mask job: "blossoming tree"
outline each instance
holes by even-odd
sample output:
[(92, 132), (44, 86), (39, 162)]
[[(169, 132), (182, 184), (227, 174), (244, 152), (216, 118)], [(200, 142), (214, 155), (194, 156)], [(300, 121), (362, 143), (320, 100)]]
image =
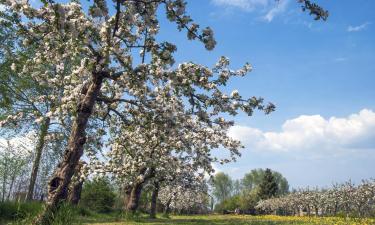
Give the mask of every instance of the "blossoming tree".
[[(173, 119), (176, 115), (168, 114), (164, 104), (160, 104), (162, 94), (172, 94), (185, 101), (178, 100), (176, 104), (183, 104), (183, 108), (190, 111), (190, 115), (210, 127), (214, 124), (225, 126), (232, 124), (218, 116), (222, 113), (236, 114), (239, 109), (251, 115), (254, 109), (260, 109), (268, 113), (274, 110), (273, 104), (264, 105), (262, 98), (253, 97), (245, 100), (236, 92), (229, 96), (221, 91), (231, 76), (243, 76), (252, 69), (247, 63), (242, 70), (234, 71), (228, 68), (229, 62), (225, 57), (221, 58), (218, 64), (212, 69), (190, 62), (173, 67), (173, 56), (176, 46), (168, 42), (159, 42), (155, 39), (159, 29), (157, 9), (164, 7), (167, 19), (177, 24), (177, 29), (186, 31), (188, 39), (196, 39), (202, 42), (207, 50), (212, 50), (216, 43), (213, 37), (213, 31), (209, 28), (200, 29), (185, 12), (186, 3), (182, 0), (114, 0), (114, 7), (106, 0), (82, 1), (67, 1), (40, 0), (41, 6), (34, 6), (28, 1), (0, 0), (16, 18), (13, 22), (23, 46), (34, 44), (34, 57), (27, 60), (19, 70), (30, 75), (35, 81), (51, 87), (63, 87), (62, 92), (52, 94), (51, 98), (58, 99), (58, 106), (49, 108), (47, 115), (51, 120), (62, 115), (71, 118), (70, 133), (64, 155), (49, 183), (48, 198), (44, 212), (35, 222), (35, 224), (48, 224), (49, 220), (60, 204), (61, 200), (66, 199), (69, 184), (83, 152), (84, 146), (87, 141), (86, 132), (91, 120), (101, 118), (105, 123), (117, 116), (124, 125), (128, 124), (129, 117), (135, 117), (144, 109), (152, 116), (151, 123)], [(325, 12), (307, 0), (297, 0), (318, 19), (325, 18)], [(140, 60), (134, 60), (138, 51)], [(104, 128), (99, 136), (105, 133)]]
[(348, 216), (351, 214), (359, 216), (371, 215), (374, 209), (375, 203), (374, 199), (375, 195), (375, 184), (374, 180), (363, 180), (360, 184), (356, 185), (350, 181), (340, 184), (336, 184), (327, 190), (312, 189), (306, 188), (282, 197), (276, 198), (272, 198), (268, 200), (260, 201), (257, 206), (258, 209), (267, 212), (273, 212), (280, 210), (288, 214), (298, 214), (305, 210), (309, 216), (313, 213), (317, 216), (320, 215), (335, 215), (340, 212), (344, 213)]

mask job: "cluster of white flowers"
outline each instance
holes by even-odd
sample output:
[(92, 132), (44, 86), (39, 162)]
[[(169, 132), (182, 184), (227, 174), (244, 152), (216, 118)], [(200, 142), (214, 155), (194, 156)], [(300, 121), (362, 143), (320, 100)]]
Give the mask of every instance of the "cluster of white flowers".
[(207, 207), (209, 202), (208, 187), (203, 177), (194, 175), (194, 172), (190, 171), (180, 171), (180, 176), (175, 179), (169, 181), (168, 184), (164, 185), (159, 192), (158, 197), (160, 201), (167, 209), (174, 210), (180, 212), (182, 211), (187, 212), (191, 211), (203, 213), (207, 212)]
[(359, 216), (363, 216), (371, 214), (375, 208), (375, 180), (364, 180), (359, 185), (355, 185), (350, 181), (342, 184), (338, 184), (329, 189), (324, 190), (314, 189), (303, 189), (301, 190), (283, 197), (269, 199), (260, 201), (257, 206), (258, 209), (268, 212), (283, 211), (281, 212), (292, 214), (299, 214), (305, 211), (307, 214), (326, 215), (335, 215), (341, 212), (348, 214), (356, 213)]

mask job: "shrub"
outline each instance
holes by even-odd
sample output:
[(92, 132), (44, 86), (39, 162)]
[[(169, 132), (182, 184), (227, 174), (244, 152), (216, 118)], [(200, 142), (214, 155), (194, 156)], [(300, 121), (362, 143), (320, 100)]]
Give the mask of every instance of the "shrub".
[[(7, 202), (3, 203), (0, 203), (0, 225), (3, 222), (12, 221), (11, 225), (25, 225), (30, 224), (33, 220), (39, 213), (42, 209), (44, 203), (36, 202), (27, 202), (23, 203), (13, 202)], [(76, 220), (78, 216), (82, 213), (79, 207), (72, 206), (68, 204), (63, 204), (58, 211), (53, 217), (53, 221), (50, 225), (57, 225), (78, 224)]]
[(77, 211), (80, 216), (87, 217), (92, 216), (94, 214), (91, 210), (80, 205), (76, 207), (77, 209)]
[(42, 203), (38, 202), (29, 202), (25, 203), (11, 202), (2, 202), (4, 203), (0, 203), (0, 221), (15, 220), (23, 219), (29, 217), (37, 215), (41, 210), (43, 205)]
[(255, 207), (258, 201), (259, 201), (258, 190), (254, 189), (250, 191), (243, 191), (242, 193), (238, 194), (226, 199), (223, 201), (215, 205), (215, 211), (219, 213), (224, 213), (228, 211), (233, 211), (236, 209), (240, 209), (242, 213), (250, 214), (254, 214), (255, 212)]
[(113, 208), (115, 201), (116, 196), (114, 192), (108, 179), (104, 178), (100, 178), (92, 181), (87, 181), (83, 188), (81, 197), (80, 206), (84, 207), (96, 212), (102, 213), (106, 213), (110, 212)]
[(51, 220), (53, 221), (52, 225), (59, 225), (76, 224), (80, 224), (77, 222), (77, 218), (79, 215), (79, 211), (78, 207), (70, 205), (71, 204), (63, 204), (59, 209), (57, 213), (55, 214), (53, 219)]

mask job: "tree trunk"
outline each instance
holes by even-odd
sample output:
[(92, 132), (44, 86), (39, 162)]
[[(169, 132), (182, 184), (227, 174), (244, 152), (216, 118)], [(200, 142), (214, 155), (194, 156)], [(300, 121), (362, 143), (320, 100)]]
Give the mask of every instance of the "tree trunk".
[(334, 212), (334, 216), (336, 216), (338, 209), (338, 205), (339, 204), (335, 203)]
[(140, 170), (140, 174), (143, 174), (144, 176), (143, 180), (141, 181), (136, 181), (135, 183), (128, 192), (127, 203), (126, 207), (126, 211), (130, 212), (135, 213), (139, 206), (139, 202), (141, 194), (142, 188), (143, 188), (143, 184), (155, 175), (155, 171), (154, 168), (144, 168)]
[(45, 136), (47, 135), (50, 123), (50, 118), (48, 117), (43, 120), (43, 121), (40, 128), (40, 132), (35, 150), (35, 156), (32, 169), (28, 191), (26, 196), (26, 200), (29, 201), (33, 200), (33, 196), (34, 192), (35, 184), (39, 168), (41, 158), (45, 142)]
[(13, 186), (16, 178), (16, 173), (14, 173), (12, 177), (10, 185), (8, 194), (7, 199), (7, 201), (9, 201), (11, 193), (12, 193)]
[(168, 201), (165, 208), (164, 213), (164, 214), (168, 215), (170, 212), (170, 205), (172, 201), (172, 196)]
[(78, 181), (78, 182), (74, 184), (71, 190), (69, 191), (68, 198), (69, 203), (71, 203), (73, 205), (77, 205), (79, 203), (81, 196), (82, 189), (83, 183), (83, 181)]
[[(8, 174), (7, 175), (8, 170), (7, 167), (5, 167), (4, 174), (3, 173), (3, 178), (2, 193), (2, 202), (4, 202), (5, 201), (6, 191), (7, 178)], [(4, 165), (6, 166), (6, 164)]]
[(135, 213), (138, 208), (139, 204), (139, 200), (141, 195), (141, 192), (143, 187), (143, 183), (137, 184), (135, 184), (132, 188), (130, 194), (128, 198), (128, 202), (126, 208), (127, 211), (130, 212)]
[(72, 129), (66, 150), (65, 149), (64, 157), (57, 167), (57, 168), (48, 185), (48, 199), (43, 211), (32, 224), (43, 225), (51, 224), (50, 221), (53, 215), (58, 209), (62, 200), (66, 200), (68, 188), (76, 167), (83, 152), (83, 147), (86, 141), (86, 129), (89, 117), (91, 116), (93, 108), (97, 99), (103, 80), (103, 76), (100, 74), (93, 74), (92, 80), (89, 85), (87, 91), (83, 92), (84, 97), (77, 106), (77, 115), (73, 123)]
[(150, 214), (150, 218), (156, 218), (157, 199), (158, 197), (159, 188), (159, 184), (160, 183), (156, 182), (155, 181), (154, 188), (151, 199), (151, 205)]
[(82, 174), (82, 170), (84, 163), (85, 162), (80, 161), (76, 168), (75, 172), (75, 176), (74, 174), (76, 180), (73, 184), (69, 190), (68, 195), (68, 202), (72, 204), (72, 205), (76, 205), (79, 203), (81, 196), (82, 188), (84, 181), (85, 180), (79, 178)]

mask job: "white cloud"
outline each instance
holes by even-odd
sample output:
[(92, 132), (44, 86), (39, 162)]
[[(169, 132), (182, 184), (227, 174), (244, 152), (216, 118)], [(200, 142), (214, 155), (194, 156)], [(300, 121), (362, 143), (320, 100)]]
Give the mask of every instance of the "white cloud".
[(234, 8), (242, 10), (248, 12), (252, 12), (256, 10), (261, 14), (260, 19), (264, 21), (271, 22), (274, 18), (274, 17), (283, 13), (287, 10), (287, 6), (290, 0), (281, 0), (277, 1), (273, 0), (211, 0), (212, 3), (218, 6), (230, 8)]
[(246, 11), (252, 11), (259, 7), (263, 8), (267, 6), (269, 4), (269, 0), (212, 0), (212, 1), (215, 5), (222, 6), (239, 8)]
[(240, 140), (248, 147), (257, 151), (296, 152), (301, 152), (314, 153), (331, 151), (333, 153), (340, 151), (351, 151), (357, 149), (371, 148), (375, 149), (375, 112), (367, 109), (362, 109), (359, 113), (351, 115), (345, 118), (341, 118), (333, 117), (326, 119), (319, 115), (302, 115), (296, 118), (288, 120), (282, 125), (280, 132), (265, 132), (255, 128), (240, 126), (235, 126), (229, 131), (229, 135)]
[(289, 0), (282, 0), (278, 1), (277, 5), (270, 9), (267, 13), (267, 14), (262, 18), (268, 22), (271, 22), (274, 18), (276, 16), (285, 12), (287, 8), (287, 6), (289, 2)]
[(365, 28), (371, 24), (370, 22), (366, 22), (362, 24), (357, 26), (352, 26), (350, 25), (347, 29), (348, 32), (356, 32), (361, 31), (365, 29), (367, 29)]

